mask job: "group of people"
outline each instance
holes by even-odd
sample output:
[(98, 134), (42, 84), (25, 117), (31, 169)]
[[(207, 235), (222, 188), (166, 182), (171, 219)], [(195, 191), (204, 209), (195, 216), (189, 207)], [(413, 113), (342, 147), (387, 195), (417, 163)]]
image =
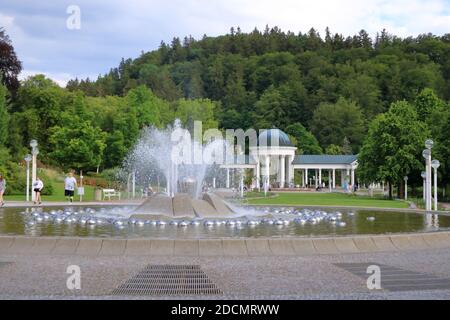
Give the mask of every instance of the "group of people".
[[(64, 181), (65, 191), (65, 196), (68, 201), (72, 203), (74, 198), (75, 190), (77, 187), (77, 182), (71, 171), (67, 176)], [(35, 194), (34, 200), (34, 204), (42, 204), (42, 199), (41, 194), (44, 187), (44, 183), (38, 176), (34, 182), (33, 180), (32, 187), (33, 191)], [(2, 174), (0, 174), (0, 207), (4, 205), (4, 198), (3, 198), (6, 188), (6, 180)]]

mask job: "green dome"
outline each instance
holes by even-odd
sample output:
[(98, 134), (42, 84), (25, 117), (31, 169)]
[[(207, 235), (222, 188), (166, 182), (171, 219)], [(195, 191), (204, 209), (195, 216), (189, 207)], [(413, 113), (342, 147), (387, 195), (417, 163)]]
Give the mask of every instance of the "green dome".
[(294, 146), (291, 142), (288, 135), (284, 132), (278, 129), (272, 129), (264, 131), (259, 135), (258, 141), (258, 145), (266, 146), (267, 145), (268, 147), (272, 146), (272, 136), (274, 139), (278, 139), (278, 146), (281, 147), (294, 147)]

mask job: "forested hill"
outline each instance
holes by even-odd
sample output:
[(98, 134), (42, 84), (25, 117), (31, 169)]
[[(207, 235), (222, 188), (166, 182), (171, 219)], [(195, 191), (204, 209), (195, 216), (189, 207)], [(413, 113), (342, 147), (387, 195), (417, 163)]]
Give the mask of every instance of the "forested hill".
[(328, 28), (323, 36), (313, 29), (305, 34), (285, 33), (276, 27), (262, 32), (255, 30), (249, 34), (233, 29), (226, 36), (208, 37), (198, 40), (188, 36), (182, 41), (175, 37), (170, 45), (162, 42), (158, 50), (141, 54), (138, 59), (123, 59), (119, 66), (95, 81), (74, 79), (66, 85), (69, 90), (80, 89), (90, 96), (126, 95), (129, 90), (143, 84), (150, 88), (160, 98), (171, 101), (181, 98), (207, 98), (220, 102), (221, 110), (215, 114), (223, 128), (273, 127), (285, 128), (298, 121), (314, 132), (319, 131), (313, 126), (323, 124), (311, 121), (321, 104), (335, 104), (342, 96), (341, 104), (354, 104), (361, 109), (364, 122), (370, 121), (375, 115), (386, 111), (392, 102), (405, 99), (411, 102), (423, 88), (431, 88), (443, 99), (448, 100), (450, 93), (450, 34), (440, 37), (429, 34), (402, 39), (382, 31), (373, 40), (364, 30), (351, 37), (331, 33)]

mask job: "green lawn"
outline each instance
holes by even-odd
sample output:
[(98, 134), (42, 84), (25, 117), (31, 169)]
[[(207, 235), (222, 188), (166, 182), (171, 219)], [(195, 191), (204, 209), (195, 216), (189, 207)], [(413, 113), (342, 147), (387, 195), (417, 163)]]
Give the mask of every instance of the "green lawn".
[[(57, 202), (62, 201), (66, 201), (66, 198), (64, 196), (64, 183), (52, 181), (54, 193), (48, 196), (44, 195), (42, 196), (42, 200), (46, 202), (47, 201), (53, 201)], [(84, 186), (85, 190), (85, 196), (83, 196), (83, 202), (88, 201), (94, 201), (94, 187), (90, 186)], [(25, 201), (26, 199), (25, 195), (11, 195), (9, 196), (5, 196), (5, 201)], [(75, 193), (74, 201), (79, 201), (79, 197)]]
[(319, 206), (321, 205), (326, 206), (343, 206), (366, 207), (389, 208), (407, 208), (410, 206), (403, 201), (387, 200), (377, 198), (363, 197), (344, 194), (332, 193), (334, 194), (322, 193), (279, 193), (276, 197), (261, 199), (247, 199), (248, 204), (257, 205), (285, 205), (306, 206), (310, 205)]

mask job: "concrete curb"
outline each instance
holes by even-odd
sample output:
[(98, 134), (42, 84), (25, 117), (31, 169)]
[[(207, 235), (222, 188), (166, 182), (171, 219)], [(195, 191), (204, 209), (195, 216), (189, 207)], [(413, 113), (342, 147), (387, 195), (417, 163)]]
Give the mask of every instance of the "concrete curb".
[(176, 256), (185, 257), (258, 256), (297, 256), (347, 254), (420, 250), (450, 248), (450, 232), (434, 232), (436, 233), (355, 236), (341, 237), (307, 238), (285, 238), (275, 239), (271, 238), (251, 239), (178, 239), (174, 240), (164, 239), (114, 239), (80, 238), (37, 237), (13, 236), (0, 236), (0, 254), (49, 255), (116, 256)]

